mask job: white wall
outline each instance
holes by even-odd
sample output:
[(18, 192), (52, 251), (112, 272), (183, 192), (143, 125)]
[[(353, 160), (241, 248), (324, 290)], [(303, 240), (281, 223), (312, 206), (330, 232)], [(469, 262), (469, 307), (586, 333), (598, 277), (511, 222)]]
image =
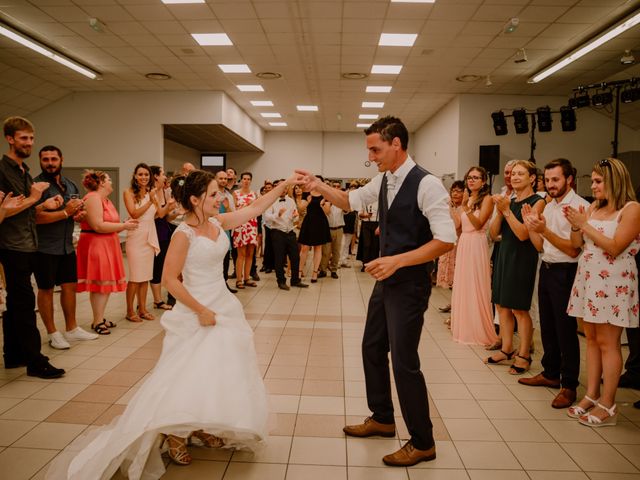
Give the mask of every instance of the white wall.
[[(38, 145), (49, 143), (57, 145), (65, 152), (65, 163), (69, 166), (97, 166), (120, 167), (120, 183), (129, 178), (135, 165), (140, 162), (152, 164), (160, 163), (164, 160), (162, 124), (224, 124), (233, 130), (234, 126), (240, 130), (236, 132), (263, 150), (262, 131), (258, 126), (252, 127), (253, 121), (221, 92), (128, 92), (106, 93), (74, 93), (29, 116), (35, 125)], [(120, 212), (124, 211), (121, 199)]]
[(180, 169), (185, 162), (190, 162), (198, 168), (200, 164), (201, 159), (199, 151), (167, 139), (163, 139), (164, 161), (163, 165), (166, 172), (174, 172)]
[(458, 169), (458, 155), (460, 131), (460, 104), (459, 97), (456, 97), (445, 106), (415, 132), (412, 139), (415, 151), (415, 158), (418, 163), (435, 175), (440, 176), (451, 173), (457, 178), (461, 174)]
[(255, 186), (261, 186), (265, 179), (273, 179), (287, 176), (296, 168), (303, 168), (326, 177), (353, 178), (371, 177), (378, 173), (375, 164), (367, 168), (363, 163), (368, 159), (364, 133), (314, 132), (279, 132), (267, 131), (264, 138), (265, 142), (264, 153), (228, 153), (227, 164), (239, 172), (248, 171), (253, 173)]

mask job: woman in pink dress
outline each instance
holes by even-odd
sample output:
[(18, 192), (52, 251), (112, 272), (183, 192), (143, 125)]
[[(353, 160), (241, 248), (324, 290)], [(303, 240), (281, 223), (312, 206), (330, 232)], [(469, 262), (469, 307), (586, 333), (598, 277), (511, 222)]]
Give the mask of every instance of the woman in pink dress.
[[(237, 276), (236, 287), (244, 290), (245, 286), (256, 287), (257, 285), (251, 278), (250, 271), (253, 258), (258, 241), (257, 218), (252, 218), (247, 222), (233, 230), (233, 245), (237, 250), (236, 272)], [(241, 173), (240, 188), (234, 191), (234, 198), (237, 211), (238, 210), (248, 206), (256, 200), (257, 196), (255, 192), (251, 191), (252, 174), (249, 172)]]
[[(144, 319), (153, 321), (155, 317), (145, 308), (149, 282), (153, 277), (153, 268), (154, 258), (160, 251), (154, 219), (158, 210), (157, 191), (153, 184), (154, 180), (149, 166), (143, 162), (135, 166), (131, 182), (131, 187), (123, 192), (125, 206), (131, 218), (139, 220), (139, 228), (134, 231), (128, 232), (125, 245), (129, 270), (129, 282), (127, 286), (126, 296), (127, 312), (125, 318), (132, 322), (140, 322)], [(134, 302), (137, 297), (138, 313), (134, 307)]]
[(98, 334), (105, 335), (110, 333), (109, 328), (115, 327), (114, 323), (103, 318), (107, 302), (111, 293), (124, 291), (127, 285), (118, 233), (124, 230), (130, 231), (138, 228), (138, 221), (131, 219), (121, 224), (117, 210), (107, 196), (113, 191), (111, 180), (106, 172), (87, 170), (83, 177), (82, 183), (89, 192), (83, 199), (86, 212), (85, 218), (81, 223), (81, 232), (77, 248), (77, 271), (78, 277), (77, 292), (90, 291), (90, 301), (93, 313), (92, 329)]
[(459, 214), (461, 233), (458, 240), (452, 297), (452, 307), (451, 328), (454, 341), (465, 344), (490, 345), (498, 340), (493, 324), (493, 315), (491, 305), (491, 278), (487, 232), (488, 225), (493, 209), (493, 204), (487, 182), (487, 171), (481, 167), (472, 167), (465, 176), (466, 188), (465, 194)]

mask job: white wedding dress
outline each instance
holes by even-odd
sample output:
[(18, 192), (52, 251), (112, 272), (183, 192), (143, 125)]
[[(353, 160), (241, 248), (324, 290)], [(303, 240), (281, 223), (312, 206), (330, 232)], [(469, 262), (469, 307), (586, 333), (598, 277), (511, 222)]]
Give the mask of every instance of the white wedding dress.
[(109, 479), (120, 468), (122, 474), (131, 479), (157, 480), (165, 472), (160, 449), (161, 433), (187, 437), (191, 431), (202, 429), (223, 439), (226, 447), (254, 450), (264, 443), (267, 433), (268, 403), (254, 348), (252, 328), (246, 322), (241, 303), (226, 287), (222, 272), (223, 259), (229, 247), (228, 237), (215, 219), (210, 219), (220, 230), (216, 241), (198, 235), (183, 222), (176, 231), (185, 233), (191, 242), (183, 269), (183, 284), (192, 296), (216, 314), (216, 326), (201, 327), (195, 313), (180, 303), (162, 315), (161, 321), (165, 334), (161, 356), (151, 374), (132, 398), (123, 414), (108, 425), (79, 438), (56, 458), (46, 475), (46, 479)]

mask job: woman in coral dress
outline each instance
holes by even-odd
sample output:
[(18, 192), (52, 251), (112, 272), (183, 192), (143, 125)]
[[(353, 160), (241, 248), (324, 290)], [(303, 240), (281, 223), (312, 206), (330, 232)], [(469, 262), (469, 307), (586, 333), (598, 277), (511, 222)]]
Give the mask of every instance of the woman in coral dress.
[(111, 293), (124, 291), (127, 285), (118, 233), (124, 230), (130, 231), (138, 228), (138, 220), (131, 220), (121, 223), (117, 211), (108, 196), (113, 190), (109, 175), (101, 171), (86, 170), (82, 182), (89, 193), (83, 198), (86, 211), (85, 219), (81, 223), (81, 232), (77, 248), (78, 292), (89, 291), (93, 315), (92, 329), (98, 334), (105, 335), (110, 333), (109, 328), (115, 327), (114, 323), (103, 318), (107, 302)]
[[(251, 278), (250, 274), (251, 266), (258, 242), (258, 229), (257, 218), (251, 218), (245, 223), (234, 229), (232, 234), (233, 238), (233, 246), (237, 249), (236, 272), (237, 276), (236, 287), (243, 290), (245, 286), (256, 287), (257, 285)], [(246, 172), (241, 174), (240, 189), (233, 191), (236, 210), (239, 210), (252, 204), (257, 198), (257, 194), (251, 190), (252, 173)]]
[(465, 344), (488, 345), (495, 343), (498, 339), (493, 324), (493, 314), (491, 306), (491, 282), (490, 257), (486, 232), (493, 208), (493, 203), (487, 182), (487, 171), (481, 167), (472, 167), (465, 176), (466, 190), (462, 205), (459, 209), (461, 233), (458, 240), (452, 297), (452, 305), (451, 328), (454, 341)]

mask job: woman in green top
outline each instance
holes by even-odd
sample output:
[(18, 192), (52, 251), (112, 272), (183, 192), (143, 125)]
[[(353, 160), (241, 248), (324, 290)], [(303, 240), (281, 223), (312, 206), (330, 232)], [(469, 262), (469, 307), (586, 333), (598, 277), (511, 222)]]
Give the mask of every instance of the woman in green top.
[[(544, 200), (532, 190), (537, 178), (536, 165), (529, 161), (519, 160), (514, 163), (511, 174), (511, 182), (515, 197), (511, 198), (494, 194), (493, 199), (497, 209), (497, 214), (490, 227), (490, 234), (493, 239), (501, 237), (500, 249), (495, 263), (492, 290), (492, 301), (498, 310), (500, 322), (500, 332), (502, 340), (502, 350), (491, 357), (487, 358), (486, 363), (494, 364), (509, 360), (515, 355), (515, 359), (509, 371), (513, 375), (525, 373), (529, 368), (532, 360), (529, 353), (533, 330), (532, 321), (529, 314), (537, 267), (538, 253), (529, 239), (528, 231), (523, 221), (521, 210), (523, 205), (528, 204), (537, 213), (542, 213), (544, 206)], [(518, 330), (521, 341), (518, 350), (513, 349), (514, 317), (518, 323)]]

